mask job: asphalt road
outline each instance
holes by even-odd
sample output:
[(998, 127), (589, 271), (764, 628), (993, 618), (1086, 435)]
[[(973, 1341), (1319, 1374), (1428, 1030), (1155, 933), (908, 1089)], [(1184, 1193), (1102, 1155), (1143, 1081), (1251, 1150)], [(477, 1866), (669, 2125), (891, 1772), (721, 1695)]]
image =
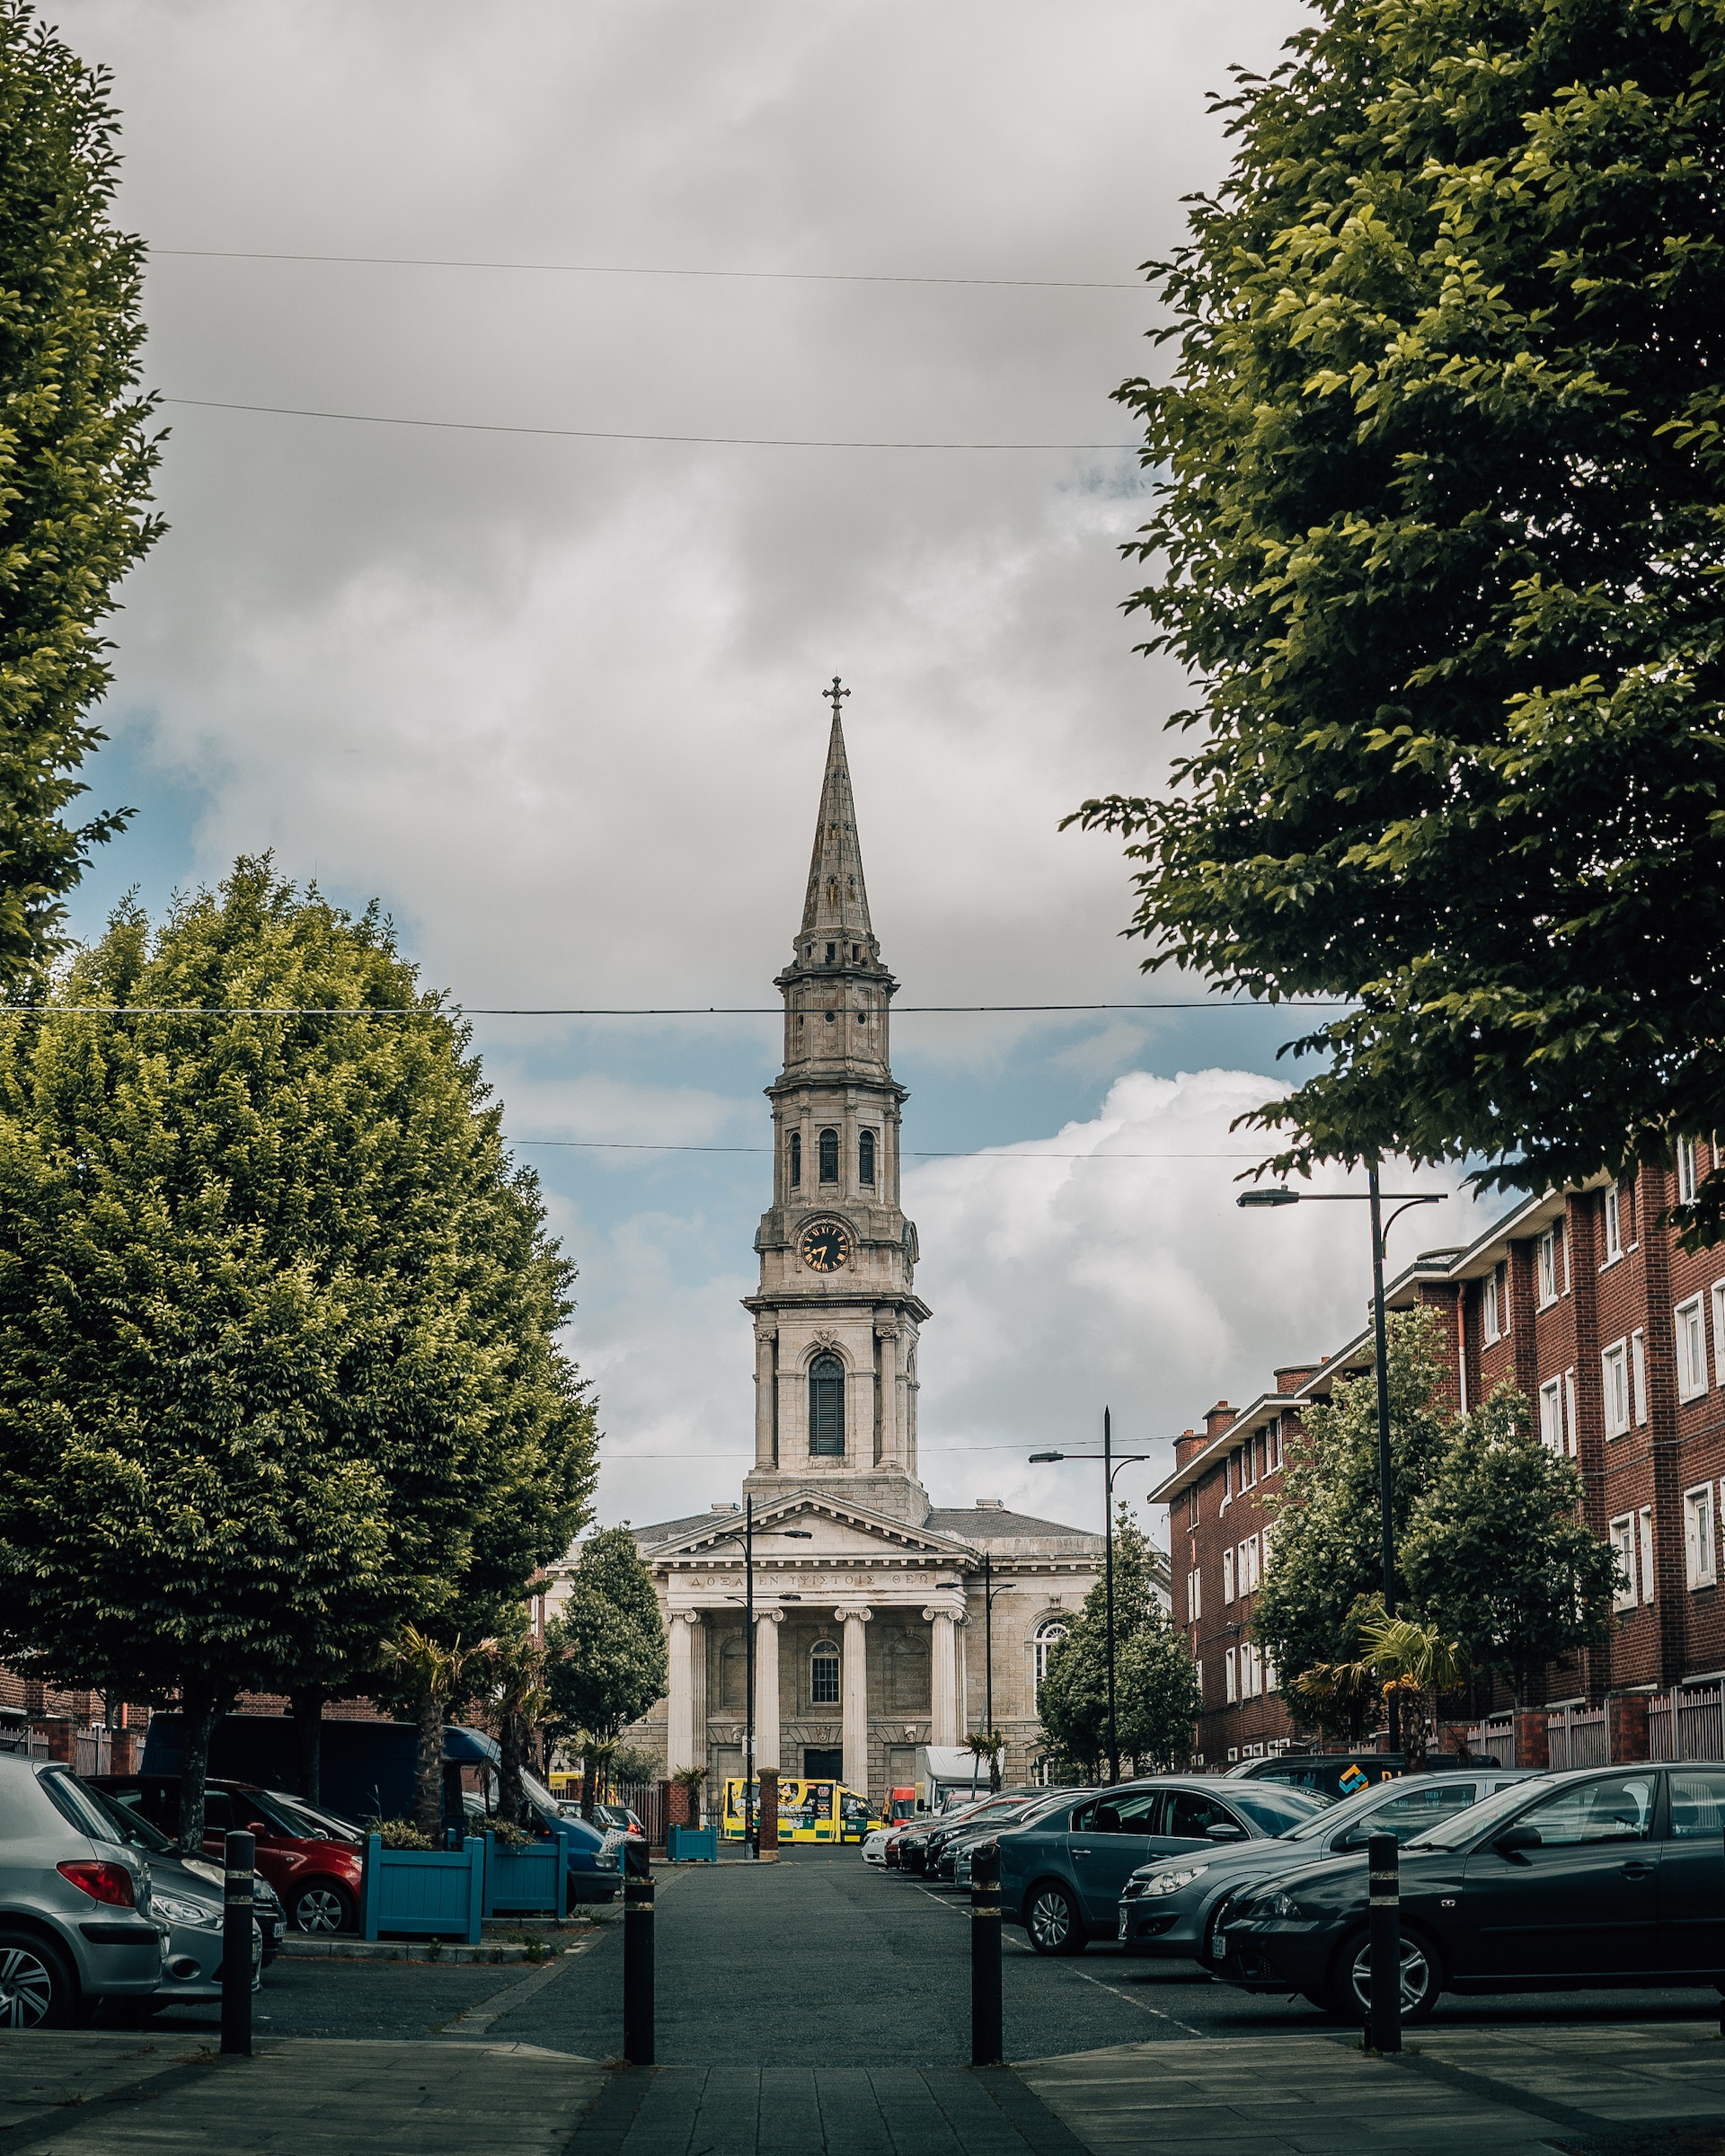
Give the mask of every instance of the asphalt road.
[[(694, 1866), (657, 1872), (658, 2059), (666, 2065), (942, 2065), (969, 2058), (968, 1898), (865, 1868), (854, 1850), (801, 1850), (775, 1866)], [(392, 2038), (484, 2037), (603, 2059), (620, 2053), (621, 1922), (609, 1919), (586, 1949), (545, 1967), (278, 1960), (255, 2001), (258, 2034)], [(1004, 1983), (1007, 2055), (1031, 2059), (1163, 2037), (1248, 2036), (1334, 2028), (1305, 2002), (1249, 1997), (1204, 1977), (1191, 1964), (1153, 1964), (1099, 1945), (1071, 1959), (1042, 1960), (1008, 1927)], [(1720, 2001), (1711, 1991), (1527, 1994), (1439, 2002), (1439, 2024), (1502, 2028), (1517, 2024), (1717, 2020)], [(216, 2028), (214, 2008), (163, 2017), (164, 2029)]]

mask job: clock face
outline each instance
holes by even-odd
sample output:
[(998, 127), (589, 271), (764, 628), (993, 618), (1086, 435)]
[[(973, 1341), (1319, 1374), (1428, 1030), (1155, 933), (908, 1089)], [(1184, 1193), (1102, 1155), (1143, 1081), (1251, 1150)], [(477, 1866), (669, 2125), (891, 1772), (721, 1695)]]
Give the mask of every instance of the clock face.
[(854, 1244), (850, 1231), (839, 1222), (827, 1220), (810, 1223), (803, 1231), (800, 1242), (800, 1253), (805, 1265), (818, 1273), (834, 1273), (846, 1265), (853, 1255)]

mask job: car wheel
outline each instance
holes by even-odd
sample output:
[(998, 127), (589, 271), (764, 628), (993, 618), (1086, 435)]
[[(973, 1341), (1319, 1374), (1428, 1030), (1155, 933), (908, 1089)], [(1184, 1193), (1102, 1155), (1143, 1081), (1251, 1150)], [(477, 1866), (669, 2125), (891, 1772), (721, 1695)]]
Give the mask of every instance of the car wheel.
[(0, 1930), (0, 2028), (66, 2028), (75, 2022), (79, 2002), (76, 1984), (71, 1970), (58, 1950), (30, 1932), (8, 1929)]
[(295, 1928), (303, 1934), (324, 1935), (355, 1928), (355, 1911), (352, 1898), (347, 1889), (335, 1881), (319, 1880), (306, 1883), (296, 1892), (290, 1906)]
[[(1403, 1929), (1401, 1940), (1401, 1994), (1402, 2024), (1420, 2022), (1430, 2016), (1441, 1991), (1441, 1973), (1436, 1948), (1416, 1930)], [(1369, 2010), (1371, 1988), (1369, 1933), (1362, 1929), (1345, 1941), (1337, 1957), (1329, 2003), (1331, 2011), (1358, 2025), (1365, 2021)]]
[(1032, 1889), (1025, 1906), (1025, 1927), (1035, 1952), (1046, 1956), (1073, 1955), (1083, 1951), (1086, 1942), (1083, 1921), (1074, 1897), (1068, 1889), (1056, 1881), (1045, 1881)]

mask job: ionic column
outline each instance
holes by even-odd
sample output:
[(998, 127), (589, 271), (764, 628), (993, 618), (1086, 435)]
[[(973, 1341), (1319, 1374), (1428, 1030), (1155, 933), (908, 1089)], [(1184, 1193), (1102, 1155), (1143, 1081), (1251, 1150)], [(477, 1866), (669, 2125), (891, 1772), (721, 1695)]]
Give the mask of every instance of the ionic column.
[(842, 1654), (842, 1719), (843, 1778), (845, 1784), (861, 1794), (868, 1791), (868, 1719), (865, 1628), (872, 1614), (867, 1607), (841, 1606), (835, 1612), (844, 1626)]
[(779, 1627), (784, 1613), (778, 1610), (757, 1610), (756, 1619), (756, 1772), (763, 1768), (780, 1768), (780, 1743)]
[(775, 1382), (774, 1361), (775, 1331), (758, 1324), (756, 1330), (756, 1467), (760, 1470), (771, 1470), (774, 1465)]
[(901, 1450), (900, 1444), (898, 1329), (895, 1319), (877, 1317), (875, 1328), (879, 1362), (881, 1410), (880, 1464), (899, 1464)]
[(954, 1746), (960, 1741), (956, 1633), (962, 1616), (955, 1610), (931, 1605), (922, 1613), (933, 1625), (931, 1745)]
[(668, 1704), (667, 1749), (667, 1774), (674, 1777), (680, 1770), (697, 1764), (694, 1747), (692, 1646), (698, 1618), (692, 1613), (673, 1613), (669, 1624), (668, 1652)]

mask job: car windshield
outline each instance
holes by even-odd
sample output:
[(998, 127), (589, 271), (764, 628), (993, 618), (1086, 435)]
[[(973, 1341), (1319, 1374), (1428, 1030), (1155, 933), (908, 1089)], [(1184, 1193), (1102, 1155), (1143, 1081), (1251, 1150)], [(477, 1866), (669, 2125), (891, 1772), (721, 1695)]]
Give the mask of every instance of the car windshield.
[(524, 1795), (535, 1808), (553, 1819), (560, 1816), (561, 1808), (560, 1803), (544, 1784), (530, 1772), (524, 1771), (521, 1775), (521, 1784)]
[(178, 1856), (178, 1846), (155, 1825), (128, 1807), (121, 1799), (82, 1781), (77, 1784), (83, 1795), (94, 1803), (112, 1825), (105, 1839), (116, 1838), (156, 1855)]
[(93, 1838), (112, 1842), (118, 1838), (115, 1825), (96, 1800), (96, 1793), (77, 1781), (68, 1770), (53, 1770), (40, 1775), (42, 1789), (70, 1825)]
[(308, 1803), (305, 1799), (274, 1790), (253, 1793), (261, 1812), (289, 1834), (307, 1839), (364, 1841), (363, 1831), (358, 1825)]
[(1404, 1790), (1408, 1778), (1403, 1777), (1392, 1784), (1375, 1783), (1352, 1794), (1305, 1819), (1286, 1837), (1292, 1841), (1306, 1841), (1336, 1830), (1344, 1831), (1355, 1819), (1369, 1814), (1392, 1798), (1392, 1791)]
[(1521, 1803), (1544, 1786), (1542, 1778), (1511, 1784), (1406, 1844), (1407, 1851), (1454, 1850), (1488, 1832), (1503, 1817), (1517, 1809)]
[[(1312, 1801), (1304, 1793), (1260, 1784), (1229, 1788), (1228, 1801), (1241, 1810), (1263, 1833), (1273, 1837), (1281, 1835), (1294, 1825), (1314, 1816)], [(1334, 1816), (1333, 1808), (1326, 1807), (1314, 1816), (1326, 1822)]]

